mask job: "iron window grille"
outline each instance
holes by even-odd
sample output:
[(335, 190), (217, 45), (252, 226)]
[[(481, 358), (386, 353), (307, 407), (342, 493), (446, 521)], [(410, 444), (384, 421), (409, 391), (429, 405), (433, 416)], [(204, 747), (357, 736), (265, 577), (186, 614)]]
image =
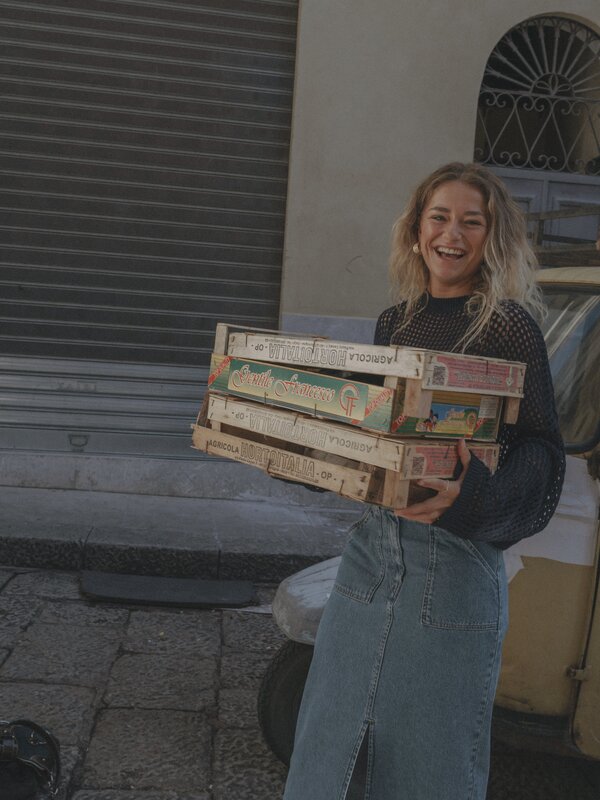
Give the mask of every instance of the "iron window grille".
[(479, 96), (475, 151), (475, 160), (489, 165), (594, 175), (600, 175), (600, 36), (577, 21), (556, 17), (543, 16), (527, 20), (513, 28), (498, 42), (487, 63)]

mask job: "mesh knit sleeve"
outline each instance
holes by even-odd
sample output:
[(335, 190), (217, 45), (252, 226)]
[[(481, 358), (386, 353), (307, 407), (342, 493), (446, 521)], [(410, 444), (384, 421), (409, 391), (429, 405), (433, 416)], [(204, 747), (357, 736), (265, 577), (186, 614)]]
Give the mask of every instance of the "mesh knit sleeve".
[(463, 538), (488, 541), (504, 548), (543, 529), (548, 523), (558, 504), (565, 471), (565, 456), (555, 407), (552, 382), (545, 345), (541, 332), (530, 316), (518, 305), (512, 303), (507, 306), (507, 317), (494, 319), (490, 328), (486, 350), (492, 349), (494, 357), (527, 363), (523, 397), (521, 401), (518, 419), (515, 425), (502, 424), (499, 433), (500, 455), (498, 470), (493, 476), (477, 457), (472, 457), (459, 496), (453, 505), (441, 516), (436, 524)]

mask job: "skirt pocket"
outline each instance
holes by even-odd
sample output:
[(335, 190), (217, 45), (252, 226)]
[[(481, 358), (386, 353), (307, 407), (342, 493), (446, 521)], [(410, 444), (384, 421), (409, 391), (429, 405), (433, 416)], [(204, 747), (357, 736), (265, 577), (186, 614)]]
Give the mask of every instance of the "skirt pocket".
[(334, 586), (334, 591), (342, 595), (363, 603), (370, 603), (374, 594), (384, 577), (385, 569), (382, 548), (382, 537), (383, 533), (379, 510), (374, 507), (369, 507), (361, 518), (351, 527), (349, 540), (344, 550)]
[(499, 628), (501, 613), (501, 594), (499, 588), (498, 565), (501, 554), (494, 546), (484, 543), (474, 543), (432, 526), (429, 535), (429, 556), (421, 619), (424, 625), (438, 628), (468, 630), (495, 630)]

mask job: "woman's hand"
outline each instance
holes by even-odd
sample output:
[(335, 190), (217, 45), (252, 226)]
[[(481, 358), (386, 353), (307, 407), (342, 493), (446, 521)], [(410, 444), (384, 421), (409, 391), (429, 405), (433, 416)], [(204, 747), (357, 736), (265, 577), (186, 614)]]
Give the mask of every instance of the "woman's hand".
[(396, 509), (394, 513), (399, 516), (409, 520), (432, 524), (454, 503), (460, 492), (465, 475), (471, 460), (471, 456), (464, 440), (460, 440), (457, 445), (457, 452), (463, 467), (461, 474), (457, 480), (450, 480), (435, 478), (419, 480), (417, 485), (436, 490), (436, 495), (422, 502), (414, 504), (402, 509)]

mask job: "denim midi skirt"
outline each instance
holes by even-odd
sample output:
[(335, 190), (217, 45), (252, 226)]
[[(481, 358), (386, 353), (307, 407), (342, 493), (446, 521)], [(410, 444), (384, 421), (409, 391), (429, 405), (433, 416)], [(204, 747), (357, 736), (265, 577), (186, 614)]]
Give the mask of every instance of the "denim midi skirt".
[(465, 540), (435, 526), (404, 520), (373, 505), (353, 527), (334, 586), (319, 627), (313, 660), (303, 696), (284, 800), (485, 800), (489, 765), (491, 714), (500, 665), (502, 640), (507, 626), (507, 586), (502, 552), (490, 544)]

